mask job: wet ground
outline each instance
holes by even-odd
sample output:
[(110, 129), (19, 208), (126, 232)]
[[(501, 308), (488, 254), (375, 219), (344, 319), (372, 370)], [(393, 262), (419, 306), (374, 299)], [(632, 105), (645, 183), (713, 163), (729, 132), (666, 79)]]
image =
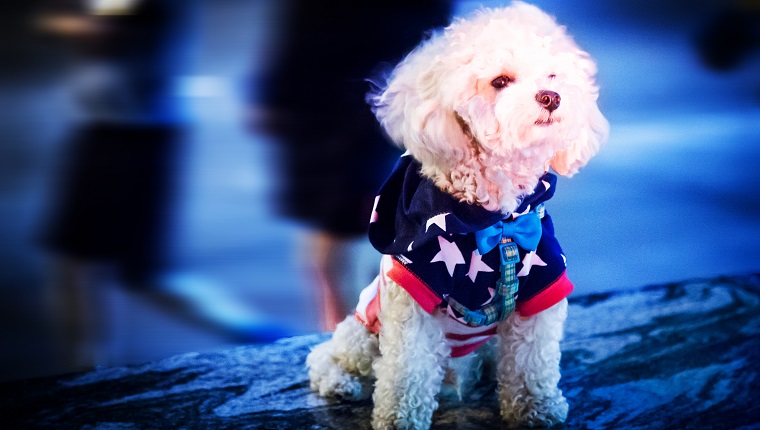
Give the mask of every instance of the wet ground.
[[(565, 327), (559, 385), (570, 406), (567, 421), (558, 429), (760, 428), (760, 408), (756, 401), (760, 388), (757, 360), (760, 356), (760, 316), (760, 277), (749, 275), (679, 283), (604, 294), (577, 296), (569, 301), (571, 317)], [(266, 346), (244, 346), (214, 353), (186, 353), (138, 366), (107, 368), (81, 374), (0, 384), (0, 413), (11, 428), (183, 428), (258, 429), (370, 429), (372, 401), (336, 402), (320, 397), (310, 390), (304, 359), (313, 346), (329, 337), (324, 334), (289, 338)], [(493, 377), (485, 377), (461, 391), (448, 386), (432, 419), (434, 429), (476, 430), (502, 427)], [(605, 315), (604, 324), (599, 324), (599, 315)]]

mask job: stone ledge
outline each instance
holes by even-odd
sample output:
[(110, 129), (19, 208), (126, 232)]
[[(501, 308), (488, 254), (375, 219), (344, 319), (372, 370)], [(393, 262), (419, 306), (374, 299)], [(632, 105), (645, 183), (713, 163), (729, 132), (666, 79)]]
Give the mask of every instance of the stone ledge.
[[(754, 274), (645, 287), (635, 291), (573, 297), (563, 347), (561, 386), (570, 404), (569, 421), (560, 428), (760, 428), (760, 274)], [(101, 369), (87, 373), (0, 384), (0, 414), (5, 428), (36, 428), (117, 429), (150, 428), (280, 429), (287, 428), (336, 429), (368, 429), (372, 403), (331, 403), (310, 393), (303, 361), (310, 348), (328, 335), (313, 335), (282, 340), (270, 345), (241, 347), (217, 353), (191, 353), (133, 367)], [(497, 428), (500, 424), (494, 393), (485, 386), (461, 402), (444, 401), (434, 418), (435, 429), (470, 429)]]

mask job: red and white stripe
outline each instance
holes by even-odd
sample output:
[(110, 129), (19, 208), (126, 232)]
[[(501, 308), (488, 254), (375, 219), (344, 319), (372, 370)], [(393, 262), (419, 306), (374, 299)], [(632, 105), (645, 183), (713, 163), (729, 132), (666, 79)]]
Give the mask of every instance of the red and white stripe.
[[(355, 317), (372, 332), (379, 333), (381, 325), (378, 316), (381, 308), (380, 303), (380, 289), (385, 288), (390, 280), (396, 281), (391, 275), (395, 273), (398, 277), (400, 269), (408, 273), (399, 262), (395, 261), (391, 256), (386, 255), (381, 258), (380, 273), (362, 292), (355, 313)], [(466, 355), (473, 351), (489, 340), (496, 332), (496, 324), (482, 327), (472, 327), (460, 321), (448, 312), (441, 320), (446, 338), (451, 350), (451, 357), (458, 357)], [(428, 312), (433, 313), (437, 308), (427, 310), (433, 303), (427, 303), (429, 306), (424, 306)], [(438, 311), (446, 311), (437, 306)], [(402, 287), (406, 288), (403, 283), (399, 283)], [(442, 303), (439, 298), (438, 304)], [(415, 296), (410, 290), (410, 294)], [(416, 291), (419, 295), (420, 291)]]

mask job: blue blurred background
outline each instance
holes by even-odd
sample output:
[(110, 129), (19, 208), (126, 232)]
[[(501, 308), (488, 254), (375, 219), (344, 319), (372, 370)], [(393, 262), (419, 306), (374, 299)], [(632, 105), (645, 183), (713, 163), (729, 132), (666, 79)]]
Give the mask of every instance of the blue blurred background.
[[(574, 178), (561, 180), (550, 208), (578, 295), (626, 289), (698, 277), (760, 271), (760, 55), (758, 47), (760, 2), (693, 1), (687, 7), (674, 0), (572, 1), (533, 1), (558, 19), (597, 61), (601, 109), (611, 123), (611, 138), (596, 158)], [(173, 285), (182, 285), (182, 300), (195, 303), (190, 308), (143, 296), (111, 283), (102, 287), (105, 345), (98, 364), (119, 365), (155, 359), (182, 352), (216, 349), (266, 339), (242, 335), (240, 327), (283, 327), (294, 333), (321, 331), (317, 289), (305, 264), (299, 238), (309, 232), (306, 227), (277, 215), (273, 204), (278, 182), (276, 141), (247, 129), (252, 76), (264, 68), (277, 43), (281, 2), (262, 0), (207, 0), (177, 5), (191, 15), (179, 47), (189, 53), (186, 63), (171, 72), (173, 94), (185, 119), (186, 143), (177, 160), (179, 183), (170, 218)], [(41, 34), (36, 23), (45, 12), (45, 3), (0, 5), (0, 107), (0, 381), (74, 370), (61, 360), (49, 311), (49, 287), (55, 277), (50, 254), (36, 238), (51, 208), (64, 137), (76, 119), (66, 72), (73, 62), (65, 49)], [(500, 2), (454, 1), (455, 15)], [(729, 7), (737, 7), (741, 18), (721, 27), (720, 19)], [(371, 266), (377, 256), (358, 243), (356, 250)], [(723, 37), (726, 27), (737, 36)]]

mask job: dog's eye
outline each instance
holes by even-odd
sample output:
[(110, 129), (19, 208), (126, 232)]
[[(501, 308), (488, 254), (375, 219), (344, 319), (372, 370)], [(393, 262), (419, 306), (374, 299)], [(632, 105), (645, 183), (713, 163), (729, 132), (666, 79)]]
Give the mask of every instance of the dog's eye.
[(503, 76), (499, 76), (492, 80), (491, 84), (494, 88), (499, 89), (506, 87), (511, 81), (512, 83), (512, 79), (507, 76), (501, 75)]

